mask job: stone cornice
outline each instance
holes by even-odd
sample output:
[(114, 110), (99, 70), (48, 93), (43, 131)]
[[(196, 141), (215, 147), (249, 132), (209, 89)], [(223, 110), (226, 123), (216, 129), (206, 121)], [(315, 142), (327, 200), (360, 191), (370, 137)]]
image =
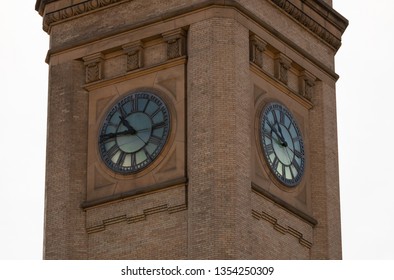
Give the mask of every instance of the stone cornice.
[[(341, 39), (336, 36), (299, 8), (289, 0), (268, 0), (297, 21), (306, 28), (315, 34), (332, 47), (337, 50), (341, 44)], [(51, 25), (61, 21), (67, 20), (110, 5), (117, 4), (121, 2), (131, 1), (129, 0), (86, 0), (86, 1), (63, 8), (43, 15), (43, 29), (48, 32)], [(342, 34), (346, 28), (348, 23), (347, 20), (334, 10), (328, 5), (318, 0), (300, 0), (304, 3), (317, 12), (319, 16), (330, 22)], [(177, 12), (187, 12), (213, 5), (229, 6), (233, 6), (252, 18), (256, 18), (252, 11), (248, 10), (236, 1), (234, 0), (203, 0), (198, 4), (192, 5), (186, 9), (184, 8)], [(48, 3), (53, 2), (53, 0), (37, 0), (36, 9), (43, 13), (43, 6)], [(172, 15), (177, 14), (173, 12)]]
[(96, 10), (114, 4), (121, 2), (129, 1), (131, 0), (89, 0), (76, 4), (48, 13), (44, 15), (43, 23), (43, 27), (45, 31), (49, 31), (50, 25), (62, 20), (66, 20), (76, 16), (84, 14), (88, 12)]
[(115, 202), (120, 201), (138, 196), (146, 195), (148, 193), (156, 192), (161, 191), (175, 187), (183, 186), (186, 187), (188, 183), (187, 177), (181, 177), (170, 181), (155, 184), (151, 186), (134, 189), (130, 191), (94, 200), (88, 201), (83, 202), (80, 206), (83, 210), (101, 205)]
[(320, 16), (328, 21), (339, 29), (342, 34), (346, 29), (349, 23), (348, 20), (336, 11), (329, 5), (325, 2), (321, 0), (300, 0), (304, 3), (310, 8), (319, 14)]
[[(269, 0), (284, 11), (312, 32), (314, 33), (327, 43), (338, 50), (341, 45), (341, 39), (336, 37), (325, 28), (288, 0)], [(347, 20), (341, 16), (327, 5), (325, 5), (325, 10), (327, 13), (327, 15), (334, 15), (336, 19), (335, 23), (334, 21), (335, 26), (340, 28), (342, 34), (346, 28), (348, 24)], [(314, 3), (319, 3), (323, 8), (323, 3), (319, 1), (314, 1)], [(333, 22), (332, 17), (327, 16), (326, 19), (330, 18), (330, 22)], [(306, 3), (310, 3), (312, 1), (305, 1)]]

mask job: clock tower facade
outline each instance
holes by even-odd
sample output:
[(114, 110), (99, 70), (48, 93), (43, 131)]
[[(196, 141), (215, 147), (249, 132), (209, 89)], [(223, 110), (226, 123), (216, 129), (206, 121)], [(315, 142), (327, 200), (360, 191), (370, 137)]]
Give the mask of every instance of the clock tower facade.
[(49, 85), (44, 259), (341, 259), (341, 242), (335, 85), (338, 76), (334, 69), (334, 57), (348, 22), (332, 8), (331, 0), (234, 0), (228, 1), (206, 0), (175, 1), (152, 0), (37, 0), (36, 9), (43, 18), (43, 28), (50, 36), (50, 46), (47, 57), (49, 68)]

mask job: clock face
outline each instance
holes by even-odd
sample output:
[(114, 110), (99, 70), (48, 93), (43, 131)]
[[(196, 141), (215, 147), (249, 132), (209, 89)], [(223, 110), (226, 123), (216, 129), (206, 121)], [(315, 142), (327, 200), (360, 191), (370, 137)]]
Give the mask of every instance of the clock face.
[(125, 174), (131, 174), (140, 171), (154, 161), (162, 150), (167, 140), (170, 129), (170, 116), (168, 108), (162, 99), (151, 91), (143, 90), (128, 95), (115, 104), (106, 115), (99, 133), (98, 144), (101, 157), (107, 166), (116, 173)]
[(300, 182), (304, 173), (305, 165), (305, 159), (303, 139), (295, 120), (287, 108), (279, 103), (269, 103), (263, 110), (260, 117), (260, 139), (265, 158), (272, 172), (280, 182), (289, 187), (294, 187)]

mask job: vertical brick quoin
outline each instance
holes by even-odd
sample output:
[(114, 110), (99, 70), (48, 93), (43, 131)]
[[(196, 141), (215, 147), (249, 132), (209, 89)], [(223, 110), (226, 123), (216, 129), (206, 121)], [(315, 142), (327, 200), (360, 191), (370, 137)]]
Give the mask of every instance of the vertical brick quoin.
[(323, 82), (318, 82), (312, 100), (314, 106), (310, 112), (310, 138), (311, 161), (312, 177), (312, 207), (313, 215), (317, 218), (319, 222), (314, 231), (314, 245), (311, 251), (311, 259), (342, 259), (341, 246), (341, 228), (338, 222), (340, 221), (339, 194), (338, 153), (336, 111), (336, 106), (335, 85), (330, 85)]
[(188, 139), (194, 139), (188, 143), (189, 202), (188, 217), (188, 250), (190, 259), (241, 259), (250, 258), (248, 247), (248, 225), (250, 221), (250, 146), (244, 144), (250, 142), (251, 132), (249, 115), (252, 95), (250, 89), (248, 56), (249, 34), (247, 29), (232, 18), (212, 18), (190, 25), (188, 33), (188, 79), (187, 83), (188, 93)]
[[(87, 249), (87, 238), (85, 230), (85, 218), (84, 213), (80, 207), (80, 202), (86, 198), (86, 188), (87, 116), (87, 109), (88, 96), (81, 86), (84, 82), (85, 70), (83, 63), (78, 61), (71, 61), (66, 63), (50, 66), (48, 110), (48, 120), (47, 141), (47, 154), (52, 156), (47, 156), (46, 171), (45, 223), (46, 227), (44, 239), (44, 259), (86, 259)], [(73, 233), (69, 234), (72, 227)]]

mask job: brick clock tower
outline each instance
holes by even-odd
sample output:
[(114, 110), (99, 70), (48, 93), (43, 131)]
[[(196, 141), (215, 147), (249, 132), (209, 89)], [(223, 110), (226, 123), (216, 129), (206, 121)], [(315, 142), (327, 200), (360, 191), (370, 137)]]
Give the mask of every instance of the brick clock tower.
[(50, 36), (50, 46), (46, 60), (49, 66), (49, 84), (44, 259), (341, 259), (341, 238), (335, 86), (338, 77), (334, 69), (334, 57), (341, 44), (341, 37), (347, 26), (347, 20), (334, 10), (329, 0), (38, 0), (35, 8), (43, 18), (43, 28)]

